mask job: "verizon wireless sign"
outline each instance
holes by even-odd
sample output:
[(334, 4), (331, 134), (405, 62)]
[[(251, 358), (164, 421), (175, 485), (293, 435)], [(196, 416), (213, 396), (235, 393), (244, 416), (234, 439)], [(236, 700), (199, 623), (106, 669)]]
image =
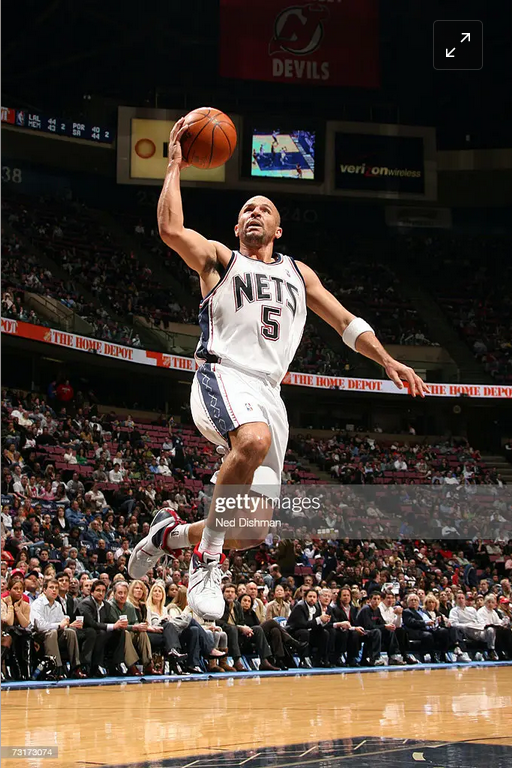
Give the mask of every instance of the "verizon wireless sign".
[[(143, 365), (172, 370), (195, 372), (198, 367), (194, 359), (176, 355), (129, 347), (62, 331), (1, 317), (1, 331), (8, 335), (40, 342), (86, 353), (91, 353), (116, 360), (122, 360)], [(407, 388), (400, 390), (389, 380), (373, 379), (362, 379), (347, 377), (331, 377), (322, 375), (287, 372), (282, 384), (297, 386), (373, 394), (407, 395)], [(430, 396), (455, 397), (462, 395), (478, 398), (512, 399), (512, 386), (465, 384), (429, 384)]]

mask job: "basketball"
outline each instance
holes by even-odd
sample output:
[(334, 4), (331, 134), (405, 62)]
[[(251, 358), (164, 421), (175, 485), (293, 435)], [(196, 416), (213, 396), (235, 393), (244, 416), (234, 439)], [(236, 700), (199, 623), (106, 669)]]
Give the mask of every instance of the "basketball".
[(216, 168), (226, 163), (232, 155), (236, 146), (237, 136), (235, 127), (231, 119), (221, 111), (215, 108), (203, 107), (192, 111), (186, 115), (185, 120), (189, 128), (181, 139), (182, 151), (184, 160), (195, 167), (203, 169), (211, 169)]

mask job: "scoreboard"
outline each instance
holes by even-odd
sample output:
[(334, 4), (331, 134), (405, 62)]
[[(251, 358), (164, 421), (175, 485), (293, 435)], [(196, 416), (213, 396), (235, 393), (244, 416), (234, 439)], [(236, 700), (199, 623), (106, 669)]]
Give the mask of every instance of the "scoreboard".
[(91, 141), (103, 144), (113, 144), (115, 137), (114, 131), (104, 125), (85, 123), (80, 120), (75, 121), (63, 119), (55, 116), (50, 116), (19, 109), (15, 109), (1, 106), (1, 122), (15, 127), (27, 129), (43, 133)]

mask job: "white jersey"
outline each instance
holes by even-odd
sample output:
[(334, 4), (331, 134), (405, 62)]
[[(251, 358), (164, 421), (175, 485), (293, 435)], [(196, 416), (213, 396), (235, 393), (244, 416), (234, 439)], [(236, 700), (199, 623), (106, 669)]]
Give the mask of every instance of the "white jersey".
[(285, 375), (302, 338), (307, 312), (304, 280), (292, 258), (286, 255), (274, 254), (274, 261), (270, 263), (261, 262), (234, 251), (220, 281), (200, 303), (199, 318), (201, 335), (196, 351), (196, 360), (200, 365), (204, 362), (220, 362), (251, 372), (268, 376), (272, 384), (279, 384)]

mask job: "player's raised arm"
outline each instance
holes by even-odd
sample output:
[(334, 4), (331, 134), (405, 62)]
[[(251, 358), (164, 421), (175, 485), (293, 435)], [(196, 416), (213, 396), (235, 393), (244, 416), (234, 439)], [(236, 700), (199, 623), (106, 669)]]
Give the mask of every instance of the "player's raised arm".
[(180, 187), (180, 175), (181, 169), (189, 165), (183, 159), (180, 140), (187, 129), (185, 119), (181, 118), (173, 127), (170, 134), (168, 157), (169, 161), (162, 191), (158, 202), (157, 215), (160, 236), (165, 243), (180, 255), (189, 267), (201, 275), (210, 268), (211, 264), (221, 260), (223, 266), (227, 263), (231, 254), (228, 248), (219, 243), (208, 240), (201, 234), (193, 230), (185, 228)]
[(330, 325), (339, 333), (346, 344), (355, 351), (375, 361), (384, 368), (388, 377), (395, 383), (398, 388), (403, 388), (402, 381), (408, 381), (410, 392), (414, 398), (417, 394), (424, 397), (428, 390), (422, 379), (417, 375), (413, 369), (392, 358), (377, 339), (373, 330), (366, 321), (353, 315), (324, 287), (315, 272), (305, 264), (298, 262), (297, 265), (305, 281), (308, 307)]

